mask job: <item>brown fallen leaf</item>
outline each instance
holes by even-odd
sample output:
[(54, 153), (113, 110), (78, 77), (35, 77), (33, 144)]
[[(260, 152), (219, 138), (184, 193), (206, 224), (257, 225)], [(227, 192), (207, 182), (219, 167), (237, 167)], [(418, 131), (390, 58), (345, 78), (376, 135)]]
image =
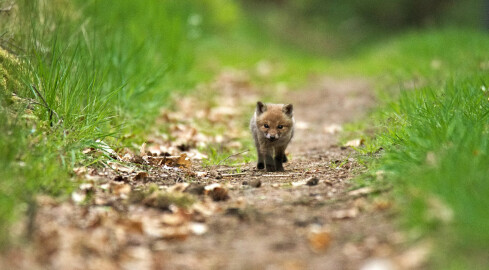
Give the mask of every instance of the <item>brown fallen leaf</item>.
[(224, 201), (228, 199), (229, 199), (228, 190), (221, 185), (222, 184), (215, 183), (213, 184), (211, 184), (205, 187), (205, 194), (206, 194), (211, 197), (214, 201)]
[(143, 234), (144, 230), (143, 229), (143, 223), (139, 220), (135, 220), (127, 218), (120, 218), (117, 222), (118, 225), (123, 227), (126, 232), (137, 234)]
[(113, 194), (114, 194), (121, 197), (127, 197), (128, 195), (131, 191), (131, 186), (127, 184), (116, 182), (111, 182), (110, 184), (110, 188)]
[(322, 227), (318, 225), (314, 225), (310, 226), (309, 231), (307, 235), (308, 242), (310, 247), (314, 252), (318, 253), (326, 251), (330, 245), (332, 240), (331, 234), (329, 230), (329, 229)]
[(139, 181), (146, 179), (149, 176), (147, 172), (141, 172), (143, 171), (139, 172), (134, 176), (134, 180)]
[(164, 224), (171, 226), (180, 226), (187, 222), (188, 220), (188, 216), (181, 213), (182, 212), (179, 212), (175, 213), (164, 213), (160, 218), (161, 222)]
[(380, 210), (385, 210), (391, 207), (392, 206), (392, 202), (389, 200), (385, 198), (375, 198), (373, 202), (375, 209)]
[(190, 159), (187, 158), (187, 154), (183, 153), (184, 154), (181, 154), (177, 161), (177, 165), (180, 167), (186, 168), (190, 168), (191, 167), (191, 163)]
[(200, 178), (203, 177), (207, 176), (208, 173), (206, 172), (195, 172), (195, 175)]
[(190, 168), (191, 166), (191, 160), (188, 158), (186, 153), (184, 153), (179, 156), (143, 156), (143, 159), (147, 161), (150, 165), (157, 166), (164, 166), (186, 168)]

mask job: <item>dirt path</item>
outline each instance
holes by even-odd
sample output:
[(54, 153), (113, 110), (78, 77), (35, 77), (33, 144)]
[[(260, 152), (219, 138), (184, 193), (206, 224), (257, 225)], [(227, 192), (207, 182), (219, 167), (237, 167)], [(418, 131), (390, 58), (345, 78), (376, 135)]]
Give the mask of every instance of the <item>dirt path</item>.
[[(334, 131), (335, 124), (339, 126), (362, 115), (373, 102), (368, 84), (361, 80), (338, 81), (331, 79), (326, 79), (313, 86), (311, 90), (299, 91), (289, 95), (289, 99), (293, 101), (295, 109), (295, 117), (298, 124), (297, 132), (288, 152), (293, 156), (291, 162), (286, 164), (286, 171), (282, 173), (268, 173), (256, 170), (253, 164), (249, 164), (243, 169), (244, 175), (231, 180), (237, 187), (244, 182), (250, 183), (259, 179), (263, 185), (259, 188), (249, 188), (245, 186), (232, 191), (231, 198), (238, 198), (247, 204), (246, 212), (229, 211), (213, 217), (210, 222), (210, 231), (204, 236), (173, 245), (164, 252), (169, 268), (191, 269), (202, 267), (208, 269), (358, 269), (370, 256), (388, 256), (392, 251), (389, 238), (395, 236), (384, 211), (379, 210), (382, 206), (376, 206), (369, 200), (348, 192), (352, 185), (349, 180), (361, 169), (353, 157), (352, 149), (339, 147)], [(318, 179), (317, 185), (299, 185), (303, 181)], [(236, 203), (232, 200), (228, 204)]]
[[(397, 236), (389, 221), (388, 202), (365, 197), (368, 189), (352, 190), (351, 178), (363, 168), (356, 163), (352, 149), (339, 146), (335, 133), (340, 126), (363, 115), (374, 102), (368, 83), (362, 80), (337, 80), (325, 78), (302, 91), (289, 92), (282, 101), (293, 103), (297, 122), (296, 135), (288, 150), (290, 159), (285, 165), (285, 172), (269, 173), (256, 170), (254, 162), (234, 167), (219, 166), (209, 168), (194, 164), (190, 170), (172, 169), (170, 161), (186, 167), (185, 159), (171, 159), (158, 152), (155, 156), (144, 156), (147, 150), (141, 149), (141, 156), (129, 154), (121, 158), (122, 164), (109, 164), (109, 168), (79, 168), (76, 172), (84, 181), (69, 201), (59, 201), (41, 196), (20, 231), (26, 232), (32, 244), (13, 249), (0, 260), (0, 266), (17, 269), (266, 269), (359, 269), (370, 257), (392, 257)], [(177, 124), (173, 130), (181, 137), (196, 138), (199, 134)], [(249, 87), (238, 80), (234, 85)], [(165, 114), (164, 121), (170, 121), (172, 116)], [(208, 110), (207, 118), (212, 118), (213, 110)], [(234, 89), (233, 95), (241, 95)], [(218, 184), (209, 188), (213, 182)], [(248, 99), (258, 98), (252, 95)]]

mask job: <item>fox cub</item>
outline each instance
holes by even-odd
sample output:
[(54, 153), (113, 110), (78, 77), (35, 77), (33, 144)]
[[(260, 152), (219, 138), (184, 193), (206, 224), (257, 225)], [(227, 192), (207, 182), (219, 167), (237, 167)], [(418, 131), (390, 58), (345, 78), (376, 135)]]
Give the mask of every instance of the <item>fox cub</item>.
[(284, 171), (283, 164), (287, 159), (285, 152), (286, 147), (293, 137), (294, 131), (293, 104), (265, 104), (259, 101), (258, 101), (255, 113), (250, 122), (250, 127), (254, 140), (258, 155), (257, 169), (265, 169), (269, 172), (278, 171)]

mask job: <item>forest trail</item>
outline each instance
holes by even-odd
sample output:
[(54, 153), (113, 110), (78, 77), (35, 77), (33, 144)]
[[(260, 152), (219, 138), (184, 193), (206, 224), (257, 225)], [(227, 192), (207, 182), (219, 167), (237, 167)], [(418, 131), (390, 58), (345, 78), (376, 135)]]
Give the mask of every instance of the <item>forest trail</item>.
[[(121, 158), (121, 163), (111, 163), (105, 168), (78, 168), (74, 171), (83, 181), (69, 200), (62, 201), (40, 196), (33, 211), (18, 229), (29, 236), (31, 244), (11, 250), (0, 262), (0, 266), (21, 269), (282, 269), (358, 269), (372, 258), (394, 257), (400, 236), (394, 230), (390, 216), (390, 202), (381, 196), (374, 198), (368, 196), (375, 191), (370, 188), (355, 189), (350, 180), (364, 169), (356, 162), (354, 150), (338, 145), (337, 135), (343, 124), (358, 119), (374, 104), (373, 95), (368, 82), (361, 79), (340, 80), (324, 78), (302, 90), (285, 92), (277, 102), (293, 103), (296, 122), (296, 134), (288, 148), (289, 162), (284, 164), (285, 172), (269, 173), (257, 170), (255, 161), (230, 167), (225, 165), (203, 166), (197, 161), (187, 170), (171, 168), (172, 162), (183, 167), (189, 166), (184, 159), (174, 159), (153, 151), (153, 156), (145, 156), (160, 139), (153, 139), (146, 150), (143, 145), (140, 155), (130, 153)], [(248, 84), (233, 79), (232, 87), (221, 87), (221, 98), (231, 99), (231, 104), (250, 104), (259, 97), (256, 91), (242, 91), (235, 86), (248, 88)], [(185, 134), (187, 128), (177, 123), (173, 131), (181, 137), (196, 138), (200, 133)], [(183, 114), (178, 111), (162, 113), (164, 121), (171, 121), (173, 114)], [(252, 115), (247, 106), (237, 110), (241, 113)], [(247, 130), (242, 130), (239, 136), (251, 136)], [(208, 117), (214, 115), (211, 107)]]
[[(206, 269), (358, 269), (373, 257), (387, 257), (394, 254), (394, 243), (397, 236), (389, 219), (388, 202), (383, 200), (373, 200), (365, 198), (372, 191), (368, 188), (353, 190), (350, 180), (363, 169), (354, 159), (355, 153), (351, 148), (338, 145), (337, 135), (342, 125), (363, 116), (374, 102), (368, 82), (360, 79), (340, 80), (326, 78), (303, 90), (286, 93), (280, 102), (293, 103), (296, 122), (296, 134), (287, 151), (292, 157), (290, 161), (284, 164), (285, 172), (269, 173), (255, 169), (255, 162), (251, 162), (242, 169), (243, 175), (229, 180), (237, 186), (260, 181), (261, 188), (241, 188), (231, 191), (230, 197), (241, 199), (247, 206), (244, 211), (228, 211), (209, 220), (210, 232), (200, 237), (176, 244), (166, 251), (169, 269), (192, 269), (202, 267)], [(233, 208), (225, 206), (228, 210)]]

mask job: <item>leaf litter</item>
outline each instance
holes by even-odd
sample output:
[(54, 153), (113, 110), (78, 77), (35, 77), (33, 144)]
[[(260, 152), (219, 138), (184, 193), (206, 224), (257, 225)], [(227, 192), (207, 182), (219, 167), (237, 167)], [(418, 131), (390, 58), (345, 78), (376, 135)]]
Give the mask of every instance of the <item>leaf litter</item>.
[[(213, 83), (198, 86), (196, 97), (175, 97), (175, 106), (171, 109), (163, 109), (145, 143), (122, 149), (113, 149), (101, 140), (100, 147), (83, 151), (87, 155), (107, 154), (114, 159), (103, 166), (73, 168), (73, 176), (78, 185), (68, 200), (55, 200), (41, 196), (37, 197), (35, 211), (28, 218), (34, 226), (23, 226), (31, 237), (30, 248), (15, 248), (0, 259), (0, 268), (31, 269), (46, 268), (59, 269), (228, 269), (232, 264), (241, 268), (290, 267), (316, 269), (332, 268), (357, 269), (372, 255), (380, 254), (397, 265), (421, 265), (426, 252), (406, 251), (413, 260), (397, 258), (393, 251), (393, 229), (381, 223), (390, 208), (390, 201), (385, 199), (374, 201), (367, 199), (372, 190), (362, 189), (348, 193), (350, 185), (348, 181), (359, 166), (350, 160), (338, 169), (330, 168), (331, 161), (342, 160), (351, 155), (351, 150), (325, 144), (324, 137), (319, 141), (312, 136), (319, 133), (332, 143), (345, 118), (322, 118), (317, 122), (316, 106), (331, 106), (335, 111), (350, 109), (336, 107), (346, 103), (322, 103), (314, 90), (309, 94), (301, 93), (300, 98), (291, 97), (302, 121), (291, 150), (296, 156), (287, 164), (286, 172), (270, 174), (255, 170), (253, 163), (239, 164), (233, 167), (222, 165), (203, 167), (201, 162), (208, 157), (207, 146), (217, 146), (235, 152), (243, 152), (242, 138), (250, 136), (244, 126), (258, 96), (248, 73), (230, 69), (222, 72)], [(325, 86), (335, 90), (319, 90), (340, 99), (350, 91), (342, 84), (330, 86), (329, 81)], [(263, 63), (257, 72), (266, 77), (271, 71)], [(363, 89), (354, 82), (348, 82), (350, 89)], [(352, 108), (361, 108), (360, 103), (350, 102)], [(22, 260), (3, 260), (14, 255)], [(360, 196), (363, 202), (355, 201)]]

